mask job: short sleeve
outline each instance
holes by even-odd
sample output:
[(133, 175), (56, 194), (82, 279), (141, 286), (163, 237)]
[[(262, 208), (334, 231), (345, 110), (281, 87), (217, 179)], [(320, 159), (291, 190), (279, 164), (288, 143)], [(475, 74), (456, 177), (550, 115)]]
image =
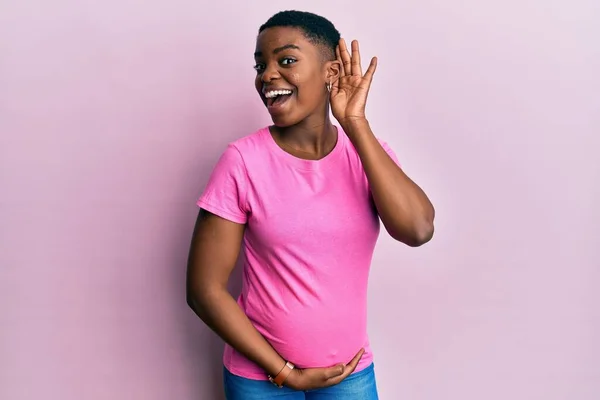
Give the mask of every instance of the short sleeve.
[(385, 141), (378, 139), (381, 145), (386, 152), (395, 163), (401, 168), (401, 165), (395, 153), (389, 146)]
[(247, 209), (245, 201), (246, 197), (247, 179), (247, 174), (243, 159), (239, 151), (234, 145), (230, 144), (221, 156), (210, 176), (207, 186), (197, 202), (198, 206), (218, 216), (236, 223), (243, 224), (247, 223)]

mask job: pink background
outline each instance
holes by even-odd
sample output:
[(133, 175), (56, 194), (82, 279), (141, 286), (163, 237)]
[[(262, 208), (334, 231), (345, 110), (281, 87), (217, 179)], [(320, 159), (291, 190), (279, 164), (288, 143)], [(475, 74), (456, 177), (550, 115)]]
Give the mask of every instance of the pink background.
[(360, 40), (364, 59), (377, 54), (380, 61), (367, 111), (375, 131), (395, 149), (408, 173), (425, 188), (438, 209), (435, 240), (421, 249), (409, 249), (382, 235), (375, 257), (370, 288), (370, 332), (376, 356), (381, 396), (383, 400), (592, 400), (600, 398), (600, 170), (598, 156), (600, 148), (600, 11), (597, 1), (477, 1), (333, 2), (239, 1), (197, 2), (181, 0), (35, 1), (4, 0), (0, 7), (0, 398), (8, 400), (106, 400), (221, 399), (220, 342), (185, 305), (184, 280), (188, 245), (196, 213), (195, 201), (225, 143), (270, 122), (253, 89), (252, 53), (257, 26), (278, 10), (299, 7), (329, 16), (344, 34)]

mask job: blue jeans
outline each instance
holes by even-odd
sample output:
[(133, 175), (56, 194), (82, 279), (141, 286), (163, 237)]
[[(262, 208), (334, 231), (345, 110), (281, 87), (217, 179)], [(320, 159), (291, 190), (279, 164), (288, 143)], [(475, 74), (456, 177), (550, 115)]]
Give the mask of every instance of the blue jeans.
[(226, 399), (231, 400), (344, 400), (378, 400), (374, 367), (373, 363), (364, 370), (352, 374), (337, 385), (320, 389), (305, 391), (297, 391), (287, 387), (279, 388), (267, 381), (254, 380), (236, 376), (224, 368), (224, 384)]

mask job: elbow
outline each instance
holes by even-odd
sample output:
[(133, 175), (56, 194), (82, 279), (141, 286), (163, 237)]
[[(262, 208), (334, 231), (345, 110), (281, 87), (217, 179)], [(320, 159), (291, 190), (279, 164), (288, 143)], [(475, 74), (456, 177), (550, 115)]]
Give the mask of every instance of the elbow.
[(188, 287), (186, 290), (186, 300), (187, 304), (193, 311), (197, 311), (198, 305), (197, 297), (198, 299), (198, 297), (193, 290), (192, 290)]
[(429, 242), (432, 238), (434, 234), (434, 226), (433, 221), (422, 221), (414, 226), (409, 232), (403, 232), (399, 230), (395, 232), (389, 232), (392, 237), (396, 240), (405, 244), (411, 247), (419, 247)]
[(195, 309), (195, 303), (196, 305), (195, 296), (188, 290), (186, 293), (186, 301), (188, 306), (193, 310)]
[(192, 310), (198, 314), (200, 314), (205, 307), (206, 302), (206, 298), (205, 291), (197, 288), (190, 287), (188, 286), (186, 290), (186, 300), (187, 304)]
[(200, 316), (202, 320), (207, 313), (207, 311), (214, 307), (214, 304), (221, 301), (223, 292), (226, 292), (226, 289), (222, 289), (219, 287), (201, 285), (196, 287), (192, 286), (188, 286), (186, 289), (186, 301), (188, 306), (199, 316)]
[(433, 222), (427, 222), (420, 224), (415, 230), (413, 234), (412, 241), (409, 245), (412, 247), (419, 247), (429, 242), (433, 238), (434, 232), (434, 227)]
[(409, 243), (406, 243), (412, 247), (419, 247), (429, 242), (433, 237), (435, 231), (434, 226), (435, 211), (431, 205), (430, 212), (425, 213), (418, 218), (414, 221)]
[(186, 295), (186, 300), (189, 307), (200, 319), (206, 323), (207, 318), (209, 314), (210, 306), (206, 297), (201, 294), (199, 294), (192, 292), (188, 292)]

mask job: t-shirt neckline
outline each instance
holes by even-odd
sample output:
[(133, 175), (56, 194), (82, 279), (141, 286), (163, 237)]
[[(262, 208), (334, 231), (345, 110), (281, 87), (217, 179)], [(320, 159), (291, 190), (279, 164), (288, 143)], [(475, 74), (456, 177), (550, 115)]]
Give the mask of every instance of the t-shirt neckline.
[(337, 131), (337, 140), (333, 149), (324, 157), (318, 160), (310, 160), (297, 157), (289, 153), (279, 146), (271, 135), (269, 126), (262, 129), (262, 133), (265, 137), (265, 140), (275, 155), (287, 163), (297, 168), (305, 170), (313, 170), (317, 168), (321, 168), (335, 161), (345, 146), (345, 134), (340, 127), (336, 126), (335, 127)]

